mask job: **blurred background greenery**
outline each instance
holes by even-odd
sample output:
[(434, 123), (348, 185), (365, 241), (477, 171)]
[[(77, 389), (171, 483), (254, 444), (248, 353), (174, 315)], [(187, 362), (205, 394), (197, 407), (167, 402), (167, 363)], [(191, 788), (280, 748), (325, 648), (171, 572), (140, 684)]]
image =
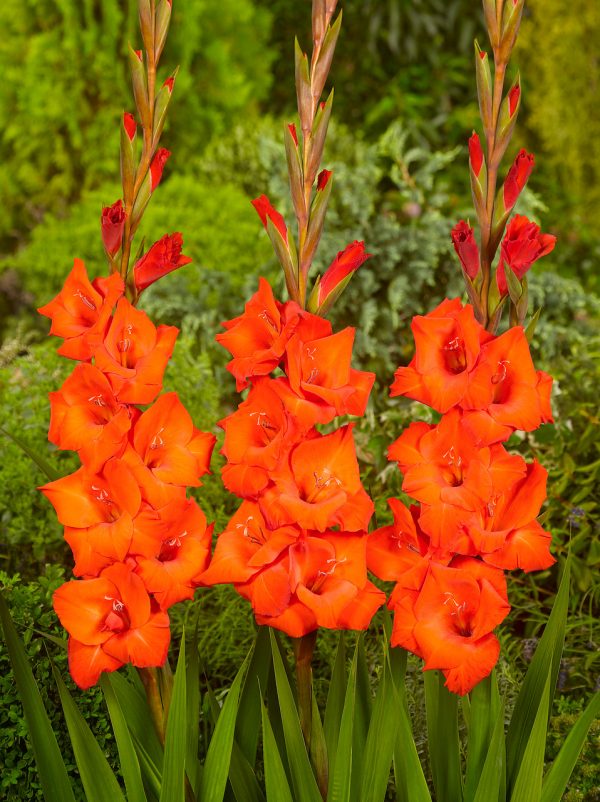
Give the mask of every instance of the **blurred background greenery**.
[[(472, 215), (465, 141), (478, 122), (472, 58), (474, 36), (484, 43), (481, 9), (477, 0), (348, 0), (331, 79), (337, 91), (325, 165), (334, 170), (335, 185), (317, 267), (324, 267), (350, 240), (363, 238), (373, 256), (352, 281), (335, 314), (336, 324), (357, 326), (356, 366), (378, 372), (372, 403), (357, 432), (366, 485), (377, 502), (378, 522), (387, 521), (386, 498), (400, 491), (400, 474), (388, 469), (384, 451), (405, 424), (426, 414), (419, 405), (386, 398), (394, 368), (411, 357), (410, 318), (461, 290), (458, 266), (450, 245), (450, 229), (461, 216)], [(225, 355), (213, 341), (221, 321), (238, 314), (261, 274), (281, 284), (269, 244), (248, 200), (265, 191), (279, 209), (290, 214), (282, 139), (283, 123), (294, 119), (292, 36), (309, 46), (310, 0), (175, 0), (171, 35), (163, 60), (165, 72), (181, 65), (163, 144), (174, 153), (142, 227), (148, 241), (179, 229), (193, 263), (146, 292), (143, 306), (157, 320), (183, 329), (164, 384), (180, 393), (199, 426), (209, 428), (237, 402)], [(47, 393), (60, 385), (72, 366), (58, 357), (34, 308), (57, 294), (75, 256), (85, 259), (92, 276), (104, 270), (99, 224), (100, 208), (118, 198), (118, 119), (132, 105), (126, 58), (127, 42), (138, 43), (135, 0), (6, 0), (1, 4), (0, 95), (0, 422), (66, 473), (76, 464), (72, 455), (57, 452), (45, 441), (49, 416)], [(569, 631), (560, 683), (563, 694), (548, 755), (560, 741), (566, 722), (598, 681), (599, 535), (600, 467), (598, 395), (600, 388), (600, 57), (600, 4), (573, 0), (567, 12), (563, 0), (529, 0), (512, 70), (520, 69), (525, 94), (513, 150), (525, 145), (536, 153), (536, 169), (519, 207), (559, 238), (555, 251), (536, 267), (531, 282), (532, 308), (544, 308), (532, 346), (538, 366), (554, 374), (555, 423), (509, 444), (529, 458), (535, 455), (550, 471), (546, 526), (553, 532), (556, 556), (562, 560), (569, 544), (575, 560)], [(50, 592), (69, 574), (70, 556), (51, 508), (34, 488), (44, 480), (17, 446), (3, 438), (0, 469), (0, 581), (8, 590), (13, 615), (26, 638), (45, 697), (57, 723), (60, 718), (42, 631), (61, 635), (50, 607)], [(179, 606), (174, 625), (176, 638), (184, 618), (200, 606), (206, 669), (217, 685), (228, 685), (253, 634), (249, 610), (229, 588), (201, 591), (198, 602)], [(557, 568), (534, 576), (513, 575), (510, 590), (513, 612), (503, 631), (502, 674), (507, 688), (515, 687), (553, 600)], [(40, 798), (20, 710), (4, 652), (0, 650), (0, 796), (9, 800)], [(220, 486), (217, 457), (214, 472), (198, 496), (209, 517), (221, 527), (237, 503)], [(566, 800), (598, 800), (600, 792), (592, 750), (582, 762)], [(83, 695), (87, 716), (97, 720), (108, 750), (114, 749), (100, 698), (93, 690)], [(335, 638), (322, 637), (317, 676), (326, 676)], [(375, 662), (376, 626), (369, 637)], [(418, 721), (419, 701), (416, 691), (413, 711)]]

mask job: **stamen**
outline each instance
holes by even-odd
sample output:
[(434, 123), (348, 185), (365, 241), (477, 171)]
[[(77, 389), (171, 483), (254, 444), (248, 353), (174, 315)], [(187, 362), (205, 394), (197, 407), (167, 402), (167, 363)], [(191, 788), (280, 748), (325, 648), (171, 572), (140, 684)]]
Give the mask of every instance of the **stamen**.
[(463, 347), (462, 341), (458, 336), (447, 342), (445, 346), (444, 345), (444, 350), (455, 351), (453, 350), (458, 350)]
[(314, 360), (316, 351), (316, 346), (313, 347), (305, 346), (305, 352), (307, 356), (309, 359)]
[(307, 379), (306, 378), (306, 383), (313, 383), (317, 377), (319, 373), (319, 371), (317, 368), (313, 368), (310, 373)]
[(104, 407), (107, 406), (105, 401), (103, 399), (103, 395), (101, 394), (97, 394), (99, 395), (89, 397), (88, 402), (92, 403), (100, 407)]
[(131, 342), (129, 338), (125, 338), (117, 342), (117, 346), (118, 350), (122, 353), (126, 353), (129, 349), (131, 345)]
[(76, 297), (79, 297), (86, 307), (87, 306), (90, 310), (96, 311), (96, 307), (92, 300), (87, 297), (79, 288), (72, 294)]
[(91, 489), (94, 493), (94, 497), (100, 502), (110, 504), (111, 502), (108, 492), (104, 489), (102, 489), (94, 485), (91, 485)]
[(164, 430), (164, 427), (161, 427), (157, 433), (154, 436), (150, 444), (150, 448), (154, 450), (155, 449), (162, 447), (166, 444), (163, 439), (160, 435)]
[(258, 314), (258, 317), (262, 319), (275, 330), (277, 331), (277, 328), (273, 320), (265, 309), (262, 312)]
[(507, 366), (510, 365), (510, 361), (506, 360), (498, 361), (498, 369), (497, 373), (493, 376), (491, 380), (492, 384), (498, 384), (505, 380), (507, 375)]

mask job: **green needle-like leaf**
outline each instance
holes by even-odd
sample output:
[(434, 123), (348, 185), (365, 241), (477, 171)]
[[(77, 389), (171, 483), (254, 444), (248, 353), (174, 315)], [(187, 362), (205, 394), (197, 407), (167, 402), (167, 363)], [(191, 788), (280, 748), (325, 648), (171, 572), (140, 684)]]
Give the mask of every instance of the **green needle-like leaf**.
[(294, 802), (283, 765), (265, 705), (261, 702), (263, 737), (263, 753), (265, 773), (265, 783), (267, 798), (279, 802)]
[(425, 688), (428, 741), (433, 780), (438, 802), (461, 802), (463, 797), (461, 776), (460, 747), (458, 728), (458, 701), (456, 696), (448, 691), (443, 684), (443, 676), (437, 671), (425, 671)]
[(339, 727), (339, 736), (337, 740), (337, 749), (335, 754), (331, 755), (329, 784), (327, 802), (350, 802), (351, 780), (351, 771), (353, 755), (353, 733), (356, 686), (356, 673), (358, 649), (356, 648), (347, 684), (344, 704)]
[(501, 790), (503, 786), (506, 768), (504, 725), (504, 710), (502, 706), (498, 711), (492, 735), (479, 778), (474, 797), (467, 795), (470, 791), (465, 790), (465, 798), (474, 802), (495, 802), (500, 799), (504, 800), (504, 796), (501, 796)]
[(551, 672), (547, 669), (547, 678), (531, 731), (529, 736), (510, 798), (511, 802), (540, 802), (542, 790), (542, 780), (548, 719), (548, 713), (550, 690)]
[(172, 693), (166, 725), (163, 769), (160, 802), (182, 802), (185, 798), (185, 765), (187, 746), (186, 676), (185, 653), (185, 637), (182, 637), (176, 671), (174, 678)]
[(125, 716), (112, 687), (109, 675), (105, 673), (101, 676), (100, 684), (105, 697), (119, 753), (120, 762), (127, 795), (128, 802), (146, 802), (147, 797), (144, 790), (139, 762)]

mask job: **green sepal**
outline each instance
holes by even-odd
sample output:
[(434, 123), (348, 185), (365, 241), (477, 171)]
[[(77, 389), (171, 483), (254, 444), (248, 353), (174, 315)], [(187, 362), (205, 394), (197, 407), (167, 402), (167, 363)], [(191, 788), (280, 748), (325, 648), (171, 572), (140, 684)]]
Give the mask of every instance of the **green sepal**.
[(321, 237), (322, 233), (333, 181), (333, 175), (331, 175), (324, 188), (317, 191), (311, 207), (307, 235), (301, 254), (301, 270), (305, 277), (307, 276), (317, 247)]
[(332, 88), (323, 107), (319, 106), (316, 113), (311, 134), (309, 153), (307, 161), (307, 179), (312, 185), (319, 169), (323, 155), (325, 142), (329, 123), (331, 115), (334, 95), (334, 89)]
[(535, 331), (538, 322), (542, 311), (542, 307), (539, 307), (534, 313), (530, 319), (525, 330), (525, 335), (529, 343), (531, 344)]
[[(157, 146), (165, 124), (167, 112), (169, 107), (174, 89), (174, 83), (171, 91), (167, 85), (163, 84), (156, 96), (154, 111), (152, 147), (153, 152)], [(177, 67), (170, 77), (175, 81), (178, 73), (179, 67)]]
[(312, 93), (315, 103), (319, 100), (323, 91), (328, 76), (340, 31), (342, 20), (342, 11), (340, 11), (334, 23), (328, 26), (325, 35), (320, 53), (311, 75), (312, 87)]
[(148, 97), (147, 77), (143, 62), (138, 56), (135, 50), (130, 45), (128, 49), (132, 80), (133, 92), (136, 105), (140, 118), (143, 122), (145, 127), (149, 127), (150, 123), (150, 109)]
[(151, 0), (138, 0), (139, 22), (145, 49), (149, 54), (153, 49), (153, 30), (152, 7)]
[(298, 147), (287, 124), (284, 127), (284, 140), (290, 187), (290, 191), (297, 218), (302, 218), (309, 211), (305, 208), (303, 186), (303, 172), (302, 163)]
[(295, 40), (295, 78), (297, 98), (298, 110), (303, 134), (309, 130), (312, 106), (312, 99), (311, 86), (307, 54), (303, 53), (297, 38)]
[[(511, 139), (518, 115), (521, 103), (521, 97), (520, 76), (518, 73), (516, 78), (503, 100), (500, 108), (496, 130), (495, 147), (494, 153), (498, 164), (503, 156)], [(510, 111), (509, 94), (517, 87), (519, 87), (519, 95), (516, 107), (511, 117)]]
[(492, 116), (492, 80), (488, 54), (480, 48), (476, 39), (474, 42), (475, 53), (476, 73), (478, 100), (481, 118), (485, 128), (490, 127)]
[(126, 207), (130, 207), (133, 199), (133, 193), (135, 177), (135, 146), (137, 135), (134, 135), (134, 139), (130, 140), (125, 128), (123, 115), (121, 119), (120, 142), (120, 168), (124, 202)]
[(155, 23), (155, 63), (158, 63), (165, 44), (169, 28), (172, 10), (171, 3), (166, 0), (159, 0), (156, 10)]
[(274, 249), (276, 255), (283, 269), (288, 293), (291, 299), (298, 300), (298, 275), (297, 258), (294, 240), (289, 228), (287, 232), (287, 243), (271, 219), (267, 216), (266, 221), (266, 230)]

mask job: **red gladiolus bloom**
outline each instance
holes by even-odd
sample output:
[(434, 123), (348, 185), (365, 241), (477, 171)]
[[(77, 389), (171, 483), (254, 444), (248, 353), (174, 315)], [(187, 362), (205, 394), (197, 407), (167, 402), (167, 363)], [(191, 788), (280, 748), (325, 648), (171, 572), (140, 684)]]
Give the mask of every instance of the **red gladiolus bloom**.
[(102, 372), (92, 365), (83, 363), (76, 366), (71, 376), (67, 378), (59, 391), (50, 393), (51, 416), (48, 440), (60, 448), (78, 451), (82, 463), (92, 472), (98, 471), (107, 460), (123, 451), (127, 442), (127, 434), (137, 411), (118, 402), (107, 379)]
[(160, 278), (173, 271), (192, 262), (191, 258), (181, 254), (183, 241), (181, 233), (177, 232), (171, 235), (165, 235), (152, 246), (149, 251), (140, 258), (134, 267), (134, 277), (136, 288), (140, 292)]
[(480, 263), (479, 250), (474, 237), (473, 229), (464, 221), (460, 221), (452, 230), (452, 240), (454, 248), (467, 275), (472, 279), (476, 277), (480, 268)]
[(98, 281), (90, 282), (83, 261), (75, 259), (73, 268), (67, 278), (61, 292), (50, 302), (37, 311), (52, 320), (50, 334), (64, 338), (66, 342), (57, 350), (61, 355), (77, 360), (88, 361), (102, 341), (114, 305), (124, 291), (123, 281), (118, 274), (113, 274), (100, 285)]
[(339, 285), (343, 281), (354, 273), (371, 255), (365, 251), (364, 241), (355, 241), (338, 253), (334, 260), (324, 274), (319, 284), (318, 303), (320, 306), (327, 298)]
[(151, 186), (151, 192), (154, 192), (161, 180), (165, 165), (171, 154), (166, 148), (159, 148), (154, 157), (150, 166)]
[(496, 275), (497, 284), (501, 295), (506, 295), (508, 291), (505, 272), (505, 265), (508, 265), (520, 281), (534, 262), (551, 252), (554, 248), (556, 241), (556, 236), (540, 233), (540, 227), (522, 215), (514, 215), (508, 226), (501, 247), (501, 256)]
[(170, 637), (168, 614), (159, 611), (149, 597), (142, 580), (126, 564), (115, 564), (105, 569), (98, 578), (68, 582), (58, 588), (53, 597), (54, 606), (61, 623), (71, 636), (69, 647), (69, 668), (74, 681), (83, 689), (93, 686), (103, 671), (111, 671), (128, 662), (138, 667), (161, 666), (166, 659)]
[(160, 325), (157, 329), (146, 314), (132, 306), (124, 297), (118, 303), (114, 317), (105, 335), (103, 344), (95, 353), (96, 366), (106, 374), (119, 401), (131, 404), (150, 404), (160, 391), (164, 371), (173, 349), (178, 332), (178, 328)]
[(226, 432), (222, 451), (228, 462), (222, 470), (223, 482), (229, 490), (242, 497), (253, 498), (268, 486), (271, 472), (276, 469), (283, 457), (294, 443), (299, 432), (294, 420), (287, 412), (279, 395), (275, 390), (276, 382), (266, 378), (258, 378), (247, 398), (234, 413), (218, 423)]
[(503, 196), (504, 206), (507, 212), (512, 210), (519, 196), (526, 184), (534, 166), (534, 156), (521, 149), (517, 155), (513, 164), (508, 171), (503, 188)]
[(484, 560), (494, 566), (504, 569), (521, 569), (528, 572), (547, 568), (555, 562), (549, 550), (551, 535), (543, 530), (536, 518), (546, 497), (547, 471), (535, 460), (534, 463), (527, 466), (527, 474), (507, 488), (493, 494), (490, 501), (465, 524), (470, 537)]
[(118, 200), (111, 206), (102, 208), (101, 223), (101, 230), (104, 247), (109, 256), (113, 256), (119, 251), (121, 247), (126, 215), (124, 210), (122, 201)]
[(470, 305), (463, 307), (459, 299), (444, 301), (427, 316), (415, 316), (411, 325), (416, 345), (416, 354), (409, 366), (397, 368), (391, 390), (391, 397), (403, 395), (428, 404), (438, 411), (444, 413), (454, 406), (461, 403), (467, 392), (471, 398), (482, 398), (482, 402), (490, 396), (489, 386), (480, 386), (481, 377), (477, 362), (481, 348), (492, 336), (476, 321)]
[(323, 531), (337, 525), (348, 531), (366, 531), (374, 508), (371, 499), (362, 488), (352, 435), (352, 423), (328, 435), (315, 437), (296, 446), (290, 454), (289, 463), (272, 476), (273, 486), (269, 488), (259, 500), (261, 510), (268, 524), (272, 528), (290, 523), (296, 523), (303, 528)]
[(506, 584), (502, 572), (471, 558), (457, 558), (449, 567), (433, 564), (420, 592), (406, 593), (403, 604), (397, 604), (391, 642), (393, 646), (401, 646), (415, 652), (425, 660), (424, 670), (442, 669), (449, 690), (464, 696), (482, 679), (490, 673), (498, 659), (500, 644), (491, 631), (503, 621), (510, 609), (506, 594)]
[[(485, 344), (480, 355), (479, 366), (481, 379), (477, 394), (469, 394), (463, 401), (464, 409), (479, 410), (466, 416), (466, 424), (479, 434), (481, 440), (489, 443), (506, 439), (516, 429), (532, 431), (548, 418), (549, 406), (548, 400), (550, 385), (549, 378), (545, 373), (542, 381), (535, 369), (531, 357), (528, 343), (523, 327), (516, 326)], [(486, 401), (485, 386), (492, 394)]]
[[(222, 324), (228, 330), (216, 336), (217, 341), (230, 352), (233, 358), (227, 365), (228, 370), (234, 375), (238, 392), (246, 387), (248, 378), (267, 375), (278, 366), (282, 359), (286, 345), (300, 319), (301, 309), (294, 301), (284, 305), (275, 300), (270, 286), (266, 280), (261, 278), (259, 282), (259, 290), (246, 304), (244, 314)], [(326, 324), (326, 334), (331, 333), (330, 324)]]
[[(99, 473), (93, 473), (81, 467), (74, 473), (42, 486), (41, 490), (54, 507), (59, 521), (66, 527), (65, 537), (71, 546), (77, 564), (81, 558), (93, 561), (93, 552), (113, 561), (124, 561), (130, 546), (133, 532), (133, 519), (141, 506), (141, 493), (137, 482), (128, 467), (119, 459), (110, 459)], [(90, 573), (87, 561), (84, 565), (76, 565), (75, 573)]]
[(307, 320), (302, 320), (286, 346), (286, 361), (288, 380), (278, 378), (276, 387), (288, 409), (303, 425), (310, 426), (317, 422), (326, 424), (338, 415), (350, 414), (360, 416), (364, 414), (370, 392), (375, 379), (375, 373), (353, 370), (350, 366), (355, 332), (353, 328), (347, 328), (337, 333), (314, 339), (307, 339)]
[(137, 556), (137, 572), (141, 577), (148, 592), (152, 594), (163, 610), (182, 600), (192, 598), (198, 580), (207, 567), (210, 557), (212, 534), (213, 527), (207, 525), (205, 516), (194, 500), (188, 499), (183, 506), (177, 502), (177, 517), (172, 521), (156, 545), (156, 552), (151, 556)]
[(163, 394), (148, 410), (143, 413), (135, 425), (133, 436), (134, 447), (145, 465), (160, 482), (183, 486), (201, 486), (200, 477), (208, 472), (212, 452), (216, 439), (214, 435), (200, 431), (194, 427), (191, 417), (175, 392)]
[(257, 212), (265, 229), (267, 229), (267, 220), (270, 220), (278, 231), (285, 242), (287, 243), (287, 227), (283, 217), (271, 204), (267, 196), (263, 194), (258, 198), (251, 202)]

